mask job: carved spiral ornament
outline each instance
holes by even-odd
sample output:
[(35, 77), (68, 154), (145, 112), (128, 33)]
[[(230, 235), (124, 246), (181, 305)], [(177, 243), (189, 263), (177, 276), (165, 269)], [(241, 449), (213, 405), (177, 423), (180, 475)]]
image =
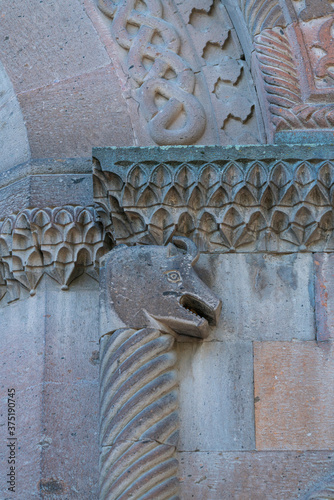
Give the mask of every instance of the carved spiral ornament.
[(176, 357), (173, 351), (174, 338), (155, 329), (145, 328), (140, 330), (120, 329), (112, 334), (103, 336), (100, 342), (100, 355), (101, 359), (100, 372), (100, 443), (101, 447), (100, 466), (100, 500), (152, 499), (177, 499), (178, 487), (177, 472), (178, 462), (175, 457), (178, 434), (178, 388), (177, 375), (174, 369)]
[[(201, 137), (206, 127), (206, 116), (201, 103), (193, 94), (195, 86), (195, 75), (188, 63), (179, 55), (181, 44), (180, 36), (174, 26), (163, 19), (163, 8), (161, 0), (150, 0), (146, 2), (147, 10), (137, 10), (137, 0), (123, 0), (117, 3), (111, 0), (99, 0), (99, 8), (107, 16), (113, 20), (112, 31), (114, 38), (119, 45), (128, 52), (126, 64), (129, 75), (139, 88), (138, 95), (142, 112), (148, 124), (150, 136), (158, 145), (183, 144), (191, 144)], [(180, 116), (183, 111), (185, 117), (180, 126), (170, 127)], [(164, 105), (157, 105), (157, 96), (163, 97)], [(150, 61), (150, 65), (144, 64), (144, 60)]]

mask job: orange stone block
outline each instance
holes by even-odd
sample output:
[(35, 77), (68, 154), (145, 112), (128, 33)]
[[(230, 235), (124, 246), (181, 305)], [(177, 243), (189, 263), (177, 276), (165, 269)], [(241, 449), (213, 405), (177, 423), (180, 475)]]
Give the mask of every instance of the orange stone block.
[(334, 346), (332, 341), (318, 343), (311, 341), (302, 342), (254, 342), (254, 373), (256, 446), (257, 450), (334, 450)]

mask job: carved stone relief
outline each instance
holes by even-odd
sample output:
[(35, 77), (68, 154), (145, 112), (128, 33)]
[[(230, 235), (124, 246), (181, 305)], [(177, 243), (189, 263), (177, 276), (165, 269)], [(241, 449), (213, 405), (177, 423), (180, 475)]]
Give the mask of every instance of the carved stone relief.
[(15, 215), (10, 216), (0, 222), (0, 299), (4, 297), (4, 302), (12, 301), (18, 298), (22, 288), (28, 290), (33, 295), (42, 276), (46, 274), (59, 283), (63, 289), (67, 289), (70, 283), (84, 272), (88, 273), (92, 278), (98, 280), (98, 265), (100, 257), (113, 247), (109, 232), (108, 215), (102, 210), (96, 211), (93, 207), (73, 206), (64, 206), (55, 208), (31, 209), (25, 209)]
[(178, 379), (175, 367), (176, 357), (174, 350), (175, 336), (183, 335), (204, 338), (209, 334), (209, 324), (216, 324), (220, 313), (221, 303), (196, 275), (193, 266), (198, 258), (198, 251), (193, 242), (183, 237), (174, 239), (167, 247), (155, 246), (117, 247), (103, 258), (101, 277), (102, 301), (106, 309), (112, 309), (113, 321), (105, 326), (112, 331), (101, 331), (100, 350), (100, 448), (100, 500), (136, 498), (155, 499), (159, 498), (178, 499), (178, 489), (176, 449), (178, 440)]
[(264, 105), (273, 126), (272, 139), (274, 133), (284, 130), (313, 129), (332, 129), (334, 124), (334, 95), (333, 20), (334, 11), (331, 1), (285, 0), (277, 3), (271, 0), (241, 0), (240, 7), (254, 44), (256, 60), (253, 70), (259, 72), (258, 86), (263, 86), (267, 101)]
[[(222, 252), (231, 251), (269, 251), (282, 252), (334, 250), (334, 218), (332, 201), (334, 182), (334, 160), (314, 160), (314, 156), (304, 160), (293, 159), (293, 155), (284, 159), (272, 159), (280, 155), (276, 148), (265, 154), (263, 149), (254, 147), (248, 157), (246, 149), (227, 159), (227, 150), (220, 156), (215, 149), (210, 156), (208, 148), (206, 158), (197, 149), (193, 151), (194, 161), (177, 161), (181, 153), (175, 148), (174, 153), (161, 154), (153, 160), (153, 154), (147, 159), (137, 155), (138, 161), (121, 161), (122, 153), (112, 159), (101, 156), (102, 165), (97, 164), (95, 171), (95, 200), (111, 213), (115, 240), (122, 243), (166, 244), (175, 235), (187, 236), (195, 241), (201, 250)], [(99, 159), (99, 149), (94, 153)]]
[(124, 87), (128, 89), (128, 98), (134, 101), (146, 123), (150, 139), (141, 137), (140, 144), (192, 144), (196, 143), (205, 144), (257, 143), (262, 141), (262, 123), (250, 72), (244, 59), (238, 38), (226, 10), (219, 0), (196, 2), (190, 6), (188, 2), (182, 2), (177, 6), (171, 1), (152, 0), (148, 2), (99, 0), (98, 5), (108, 24), (125, 77)]

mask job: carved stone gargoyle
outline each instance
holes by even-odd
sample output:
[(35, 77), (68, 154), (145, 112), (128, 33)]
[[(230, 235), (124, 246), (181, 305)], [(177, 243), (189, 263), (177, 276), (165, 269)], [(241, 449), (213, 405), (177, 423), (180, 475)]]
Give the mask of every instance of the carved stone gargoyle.
[(108, 319), (102, 323), (100, 345), (100, 500), (151, 499), (178, 499), (178, 488), (176, 451), (178, 436), (178, 377), (175, 369), (176, 357), (173, 346), (179, 334), (204, 339), (209, 333), (209, 326), (217, 323), (221, 308), (221, 302), (200, 279), (193, 268), (199, 256), (196, 246), (190, 239), (176, 236), (167, 247), (156, 246), (116, 247), (103, 258), (101, 270), (101, 307)]

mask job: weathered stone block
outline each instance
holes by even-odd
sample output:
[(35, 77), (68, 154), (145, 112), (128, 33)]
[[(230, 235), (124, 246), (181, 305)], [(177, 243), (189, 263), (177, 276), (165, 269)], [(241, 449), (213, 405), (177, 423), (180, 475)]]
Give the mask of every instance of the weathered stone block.
[(180, 440), (179, 449), (183, 451), (199, 451), (214, 450), (212, 451), (254, 449), (255, 445), (254, 434), (253, 391), (253, 355), (251, 342), (202, 342), (200, 343), (184, 343), (178, 345), (178, 353), (180, 377)]
[(324, 253), (322, 254), (315, 254), (314, 258), (315, 276), (315, 307), (316, 321), (317, 339), (321, 341), (330, 339), (334, 337), (334, 276), (333, 272), (334, 260), (334, 256), (330, 254)]
[[(42, 393), (44, 369), (44, 347), (45, 298), (41, 290), (41, 294), (18, 301), (1, 308), (0, 321), (1, 340), (0, 345), (0, 386), (1, 390), (0, 407), (0, 437), (2, 445), (2, 450), (0, 454), (0, 476), (2, 477), (0, 493), (0, 498), (8, 498), (12, 497), (22, 500), (39, 497), (38, 484), (40, 473), (40, 466), (41, 448), (39, 444), (43, 438), (43, 428), (42, 424), (43, 412), (43, 397)], [(11, 494), (7, 489), (6, 476), (9, 472), (7, 440), (9, 436), (7, 418), (8, 413), (7, 402), (8, 389), (15, 388), (15, 417), (16, 457), (16, 494)]]
[(256, 446), (258, 450), (330, 450), (334, 448), (334, 428), (333, 424), (334, 414), (333, 402), (334, 394), (334, 344), (330, 342), (323, 343), (309, 342), (254, 342), (254, 363)]
[(15, 467), (16, 477), (15, 494), (8, 491), (7, 477), (10, 465), (8, 464), (9, 450), (6, 445), (11, 442), (8, 438), (7, 425), (7, 390), (11, 381), (19, 389), (19, 385), (15, 381), (14, 375), (9, 380), (2, 376), (1, 381), (5, 382), (4, 387), (1, 383), (1, 391), (2, 395), (1, 399), (0, 418), (0, 437), (2, 444), (2, 449), (0, 459), (0, 472), (2, 479), (0, 489), (0, 499), (7, 499), (14, 498), (20, 500), (40, 498), (38, 487), (38, 483), (40, 478), (41, 456), (41, 452), (44, 439), (42, 423), (43, 409), (43, 397), (41, 389), (42, 383), (38, 382), (27, 387), (21, 386), (23, 390), (17, 390), (15, 394), (16, 425), (15, 434)]
[(46, 383), (44, 390), (44, 400), (45, 412), (43, 432), (45, 436), (42, 457), (42, 468), (40, 488), (44, 494), (55, 492), (62, 498), (71, 499), (84, 498), (88, 500), (95, 500), (98, 496), (98, 397), (99, 393), (98, 381), (73, 380), (73, 383)]
[(87, 276), (83, 275), (76, 280), (68, 291), (61, 292), (55, 282), (47, 281), (45, 304), (45, 358), (43, 400), (44, 412), (43, 433), (46, 437), (42, 457), (42, 470), (40, 488), (44, 494), (57, 490), (59, 495), (68, 498), (86, 498), (92, 500), (98, 497), (98, 436), (99, 420), (98, 345), (98, 283)]
[(321, 451), (313, 452), (269, 452), (215, 452), (179, 453), (180, 469), (181, 496), (182, 500), (190, 500), (194, 499), (209, 500), (280, 500), (304, 499), (306, 491), (323, 477), (334, 472), (334, 453)]
[[(0, 439), (5, 444), (7, 436), (7, 388), (16, 388), (17, 436), (17, 499), (22, 500), (29, 498), (40, 498), (41, 493), (47, 494), (56, 493), (67, 498), (97, 498), (98, 471), (98, 399), (99, 395), (98, 376), (98, 283), (90, 278), (84, 276), (76, 280), (68, 292), (61, 292), (57, 283), (48, 278), (42, 278), (37, 295), (21, 299), (1, 308), (1, 320), (0, 377), (1, 383), (0, 416)], [(0, 469), (1, 477), (6, 477), (8, 467), (6, 454), (1, 454)], [(2, 481), (0, 498), (8, 498), (6, 488)]]
[[(105, 146), (109, 145), (124, 146), (133, 144), (133, 135), (130, 119), (127, 113), (125, 101), (121, 96), (115, 78), (114, 67), (110, 65), (95, 71), (75, 76), (67, 80), (21, 94), (19, 98), (23, 114), (27, 123), (28, 133), (32, 157), (37, 158), (54, 157), (58, 158), (73, 157), (91, 157), (91, 147), (97, 145)], [(98, 128), (92, 126), (92, 117), (99, 124)]]
[(61, 292), (56, 284), (47, 293), (45, 311), (45, 381), (53, 383), (69, 383), (75, 381), (80, 381), (84, 384), (98, 381), (98, 366), (99, 362), (98, 355), (99, 348), (98, 337), (98, 316), (99, 312), (98, 301), (98, 283), (94, 280), (87, 276), (82, 276), (75, 281), (68, 291)]
[(65, 0), (42, 2), (38, 0), (20, 1), (14, 4), (3, 5), (2, 15), (4, 20), (0, 30), (0, 43), (2, 59), (9, 72), (17, 93), (52, 84), (55, 81), (67, 79), (74, 75), (82, 74), (107, 64), (110, 60), (83, 7), (79, 2), (69, 2)]
[(314, 328), (313, 269), (312, 255), (304, 254), (294, 255), (246, 254), (202, 255), (195, 268), (200, 276), (223, 302), (221, 317), (217, 327), (213, 329), (208, 340), (217, 339), (222, 340), (238, 338), (242, 340), (288, 340), (292, 339), (313, 340), (315, 335)]
[(86, 159), (47, 159), (31, 161), (0, 173), (0, 220), (18, 212), (23, 209), (32, 207), (43, 208), (50, 206), (79, 205), (87, 206), (93, 204), (92, 190), (91, 161)]

